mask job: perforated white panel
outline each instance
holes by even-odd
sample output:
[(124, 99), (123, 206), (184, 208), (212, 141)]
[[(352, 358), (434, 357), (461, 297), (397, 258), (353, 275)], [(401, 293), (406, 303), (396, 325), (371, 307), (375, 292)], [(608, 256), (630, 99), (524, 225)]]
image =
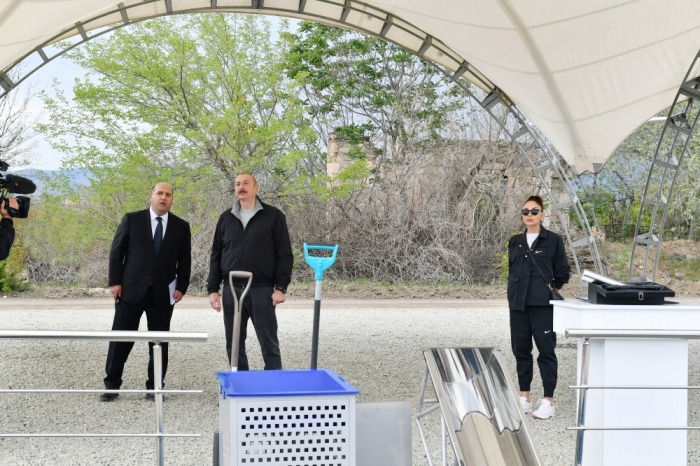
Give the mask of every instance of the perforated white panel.
[(219, 465), (232, 465), (231, 456), (231, 424), (230, 413), (231, 403), (224, 402), (226, 401), (221, 399), (219, 409)]
[(355, 466), (355, 401), (354, 396), (324, 396), (315, 398), (309, 397), (230, 398), (220, 400), (220, 404), (230, 404), (230, 452), (220, 453), (221, 464), (239, 466), (255, 464), (278, 466)]

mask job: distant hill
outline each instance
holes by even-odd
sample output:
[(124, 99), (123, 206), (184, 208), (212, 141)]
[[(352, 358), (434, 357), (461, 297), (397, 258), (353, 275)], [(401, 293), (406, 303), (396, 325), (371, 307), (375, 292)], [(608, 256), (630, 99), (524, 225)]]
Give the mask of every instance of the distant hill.
[(73, 179), (76, 185), (82, 185), (86, 186), (90, 184), (88, 177), (90, 171), (80, 169), (58, 170), (23, 169), (15, 171), (11, 170), (6, 173), (13, 174), (31, 179), (37, 185), (37, 191), (31, 196), (37, 196), (43, 194), (45, 185), (44, 180), (58, 174), (67, 174)]

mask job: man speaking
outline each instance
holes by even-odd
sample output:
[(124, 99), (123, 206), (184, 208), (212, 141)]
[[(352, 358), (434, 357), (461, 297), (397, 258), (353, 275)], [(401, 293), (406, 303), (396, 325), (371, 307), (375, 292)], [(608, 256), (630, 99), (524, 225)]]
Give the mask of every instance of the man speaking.
[[(248, 173), (240, 173), (235, 180), (235, 189), (237, 200), (232, 209), (222, 213), (216, 227), (211, 254), (208, 284), (209, 300), (212, 308), (219, 312), (223, 309), (219, 290), (223, 281), (223, 306), (227, 354), (231, 363), (234, 302), (228, 279), (229, 271), (246, 271), (254, 273), (251, 288), (242, 305), (238, 370), (249, 370), (245, 348), (248, 318), (252, 321), (262, 351), (265, 370), (282, 369), (281, 357), (277, 333), (275, 306), (285, 301), (286, 288), (290, 282), (293, 265), (293, 255), (285, 217), (280, 210), (260, 201), (257, 196), (259, 187), (254, 177)], [(233, 285), (239, 299), (244, 288), (245, 280), (237, 279)]]
[[(149, 195), (150, 209), (125, 214), (113, 240), (109, 261), (109, 286), (115, 300), (115, 314), (112, 330), (138, 330), (140, 320), (145, 310), (149, 331), (169, 331), (174, 304), (181, 300), (189, 285), (191, 266), (191, 234), (189, 224), (169, 212), (173, 202), (173, 189), (166, 183), (157, 183)], [(125, 363), (133, 346), (134, 342), (110, 342), (106, 365), (105, 388), (113, 390), (119, 389), (122, 383), (122, 375)], [(153, 343), (149, 343), (149, 357), (147, 389), (154, 389)], [(166, 375), (168, 356), (168, 343), (162, 343), (163, 363), (162, 374)], [(99, 398), (103, 401), (113, 401), (119, 394), (105, 392)], [(154, 394), (147, 394), (146, 399), (154, 400)], [(175, 291), (169, 290), (174, 285)]]

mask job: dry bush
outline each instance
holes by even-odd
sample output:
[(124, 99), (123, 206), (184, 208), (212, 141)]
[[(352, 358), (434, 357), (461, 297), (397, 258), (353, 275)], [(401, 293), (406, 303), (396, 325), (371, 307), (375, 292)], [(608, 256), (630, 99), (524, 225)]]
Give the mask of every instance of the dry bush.
[(108, 265), (109, 251), (101, 248), (93, 248), (82, 253), (80, 263), (80, 268), (76, 277), (76, 283), (87, 288), (106, 288), (108, 285)]
[(27, 278), (30, 283), (44, 284), (49, 283), (62, 284), (66, 285), (75, 283), (80, 269), (79, 264), (72, 262), (65, 262), (57, 260), (52, 243), (45, 242), (39, 245), (33, 245), (26, 260), (27, 272)]
[[(341, 244), (336, 265), (327, 272), (329, 278), (344, 279), (368, 279), (382, 281), (434, 281), (461, 283), (493, 281), (499, 273), (495, 265), (496, 253), (503, 251), (505, 242), (519, 226), (519, 211), (523, 199), (536, 188), (527, 176), (514, 177), (518, 168), (523, 166), (522, 155), (508, 145), (497, 143), (452, 141), (438, 143), (408, 151), (405, 163), (389, 165), (383, 170), (383, 178), (357, 191), (350, 199), (336, 199), (329, 203), (306, 201), (304, 209), (297, 209), (287, 215), (295, 248), (301, 250), (302, 241), (331, 242)], [(295, 280), (312, 280), (310, 269), (304, 265), (295, 271)]]
[[(538, 191), (537, 182), (522, 155), (510, 145), (500, 142), (441, 141), (408, 149), (401, 163), (380, 164), (377, 178), (373, 183), (359, 184), (349, 197), (325, 199), (312, 191), (270, 201), (262, 185), (261, 198), (285, 211), (295, 252), (294, 281), (309, 281), (313, 279), (312, 271), (303, 261), (303, 242), (333, 242), (341, 245), (336, 265), (326, 273), (329, 278), (350, 280), (367, 279), (375, 281), (473, 283), (491, 282), (499, 276), (497, 253), (503, 252), (509, 236), (521, 227), (519, 210), (525, 197)], [(107, 287), (109, 244), (107, 240), (67, 260), (59, 258), (48, 237), (33, 244), (27, 262), (29, 281), (35, 283), (57, 283), (91, 287)], [(192, 263), (191, 290), (205, 289), (209, 270), (209, 259), (215, 226), (220, 213), (232, 206), (233, 196), (228, 191), (215, 193), (213, 189), (207, 195), (191, 199), (178, 198), (178, 214), (190, 222), (192, 229)], [(554, 223), (553, 230), (561, 229)]]

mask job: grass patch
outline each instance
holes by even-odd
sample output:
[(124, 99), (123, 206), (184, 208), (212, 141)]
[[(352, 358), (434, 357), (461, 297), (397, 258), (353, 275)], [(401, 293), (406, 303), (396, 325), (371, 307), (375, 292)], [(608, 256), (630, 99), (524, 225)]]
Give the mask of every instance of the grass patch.
[(662, 250), (660, 257), (660, 267), (670, 272), (674, 278), (695, 281), (700, 281), (700, 259), (696, 256), (691, 257), (674, 253), (664, 253)]
[(631, 245), (619, 243), (605, 243), (605, 254), (607, 261), (610, 278), (612, 278), (626, 282), (627, 278), (631, 254)]

